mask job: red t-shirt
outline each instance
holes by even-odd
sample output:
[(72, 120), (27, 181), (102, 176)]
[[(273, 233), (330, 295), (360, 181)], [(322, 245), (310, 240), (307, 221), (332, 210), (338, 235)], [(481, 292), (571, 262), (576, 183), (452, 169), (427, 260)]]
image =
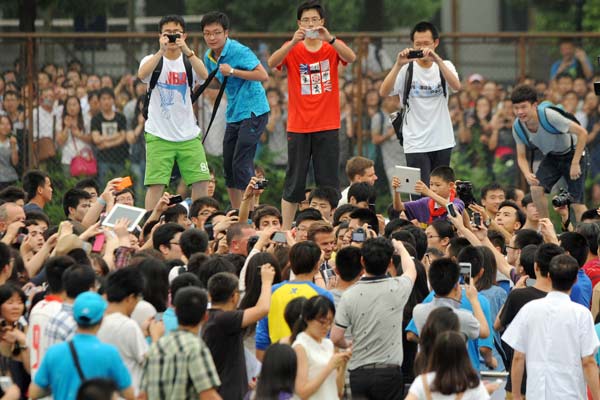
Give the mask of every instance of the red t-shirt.
[(600, 282), (600, 259), (595, 258), (584, 264), (582, 268), (586, 274), (592, 282), (592, 287), (595, 287), (596, 284)]
[(308, 50), (302, 41), (294, 46), (277, 68), (281, 69), (285, 65), (288, 73), (288, 114), (287, 131), (297, 133), (309, 133), (336, 129), (340, 128), (339, 86), (338, 77), (338, 63), (347, 64), (339, 56), (333, 46), (326, 42), (322, 42), (320, 49), (314, 52)]

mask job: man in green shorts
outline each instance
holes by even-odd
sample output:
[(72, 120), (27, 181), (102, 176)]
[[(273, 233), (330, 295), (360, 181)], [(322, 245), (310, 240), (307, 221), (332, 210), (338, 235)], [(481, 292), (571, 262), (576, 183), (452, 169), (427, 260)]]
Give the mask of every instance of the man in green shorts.
[(159, 38), (160, 48), (158, 52), (143, 58), (138, 71), (138, 77), (144, 82), (148, 84), (155, 69), (162, 59), (162, 68), (148, 105), (148, 118), (145, 124), (146, 160), (145, 184), (148, 188), (145, 200), (145, 209), (153, 209), (162, 195), (164, 188), (169, 182), (173, 166), (176, 160), (184, 182), (192, 187), (192, 200), (206, 196), (210, 177), (200, 133), (192, 108), (191, 95), (184, 59), (185, 56), (191, 65), (194, 81), (207, 78), (208, 74), (204, 63), (186, 44), (185, 22), (181, 16), (172, 15), (163, 17), (159, 23), (160, 34)]

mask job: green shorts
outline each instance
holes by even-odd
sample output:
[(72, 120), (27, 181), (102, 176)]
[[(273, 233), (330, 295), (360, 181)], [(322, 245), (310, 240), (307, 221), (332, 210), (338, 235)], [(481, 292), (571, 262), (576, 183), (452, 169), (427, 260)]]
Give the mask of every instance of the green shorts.
[(200, 135), (196, 138), (187, 141), (179, 142), (171, 142), (145, 132), (146, 148), (146, 158), (145, 185), (168, 185), (174, 164), (176, 160), (183, 179), (187, 185), (202, 181), (208, 181), (210, 176), (205, 154)]

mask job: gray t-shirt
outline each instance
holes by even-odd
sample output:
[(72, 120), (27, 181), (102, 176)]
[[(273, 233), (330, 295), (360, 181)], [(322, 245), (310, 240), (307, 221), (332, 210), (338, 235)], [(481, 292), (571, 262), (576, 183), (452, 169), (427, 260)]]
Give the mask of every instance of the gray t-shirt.
[(369, 277), (363, 278), (344, 292), (336, 312), (335, 324), (349, 331), (353, 338), (353, 354), (349, 362), (349, 371), (367, 364), (380, 363), (402, 365), (403, 358), (402, 335), (402, 329), (403, 309), (412, 290), (413, 282), (405, 276), (391, 278), (387, 277)]
[(470, 339), (476, 340), (475, 339), (479, 338), (480, 330), (480, 326), (479, 322), (472, 313), (466, 310), (459, 309), (461, 303), (451, 299), (434, 297), (432, 301), (428, 303), (419, 304), (413, 308), (413, 320), (417, 329), (417, 332), (421, 332), (430, 314), (434, 309), (442, 307), (450, 307), (457, 315), (459, 320), (461, 332), (465, 334)]
[[(573, 134), (553, 134), (545, 130), (540, 122), (537, 132), (532, 133), (528, 129), (526, 125), (522, 123), (521, 125), (524, 129), (525, 133), (529, 138), (530, 142), (534, 145), (545, 155), (551, 153), (562, 154), (567, 152), (571, 149), (571, 144), (576, 145), (577, 141), (577, 137)], [(551, 125), (561, 132), (568, 132), (570, 124), (574, 122), (561, 115), (558, 111), (547, 108), (545, 109), (546, 117)], [(515, 142), (528, 146), (518, 136), (514, 128), (512, 133)]]

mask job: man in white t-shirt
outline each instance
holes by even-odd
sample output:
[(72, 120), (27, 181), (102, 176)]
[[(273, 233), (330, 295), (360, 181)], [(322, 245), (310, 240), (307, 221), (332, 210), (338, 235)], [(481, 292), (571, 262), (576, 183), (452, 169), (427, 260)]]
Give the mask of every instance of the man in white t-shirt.
[(142, 372), (142, 365), (149, 347), (144, 336), (150, 336), (153, 342), (159, 339), (164, 333), (164, 324), (156, 317), (144, 325), (147, 331), (145, 335), (141, 328), (131, 317), (132, 312), (141, 299), (144, 286), (144, 279), (138, 267), (127, 267), (115, 271), (108, 276), (106, 283), (106, 296), (109, 303), (106, 313), (97, 336), (100, 341), (114, 345), (118, 349), (119, 353), (131, 375), (134, 392), (138, 393)]
[(154, 70), (162, 59), (162, 68), (148, 106), (148, 118), (145, 124), (146, 154), (146, 163), (145, 184), (148, 188), (145, 201), (145, 208), (152, 210), (162, 195), (165, 185), (169, 184), (173, 166), (176, 161), (185, 184), (192, 186), (192, 200), (196, 199), (207, 195), (210, 176), (199, 128), (192, 108), (191, 91), (183, 57), (186, 57), (192, 67), (193, 81), (207, 78), (208, 74), (204, 63), (186, 44), (185, 22), (181, 16), (170, 15), (162, 18), (159, 24), (160, 31), (159, 38), (160, 47), (159, 51), (142, 59), (138, 72), (138, 78), (149, 84)]
[[(379, 90), (380, 96), (399, 95), (402, 104), (408, 69), (412, 62), (413, 74), (407, 104), (400, 105), (407, 107), (402, 124), (402, 128), (407, 166), (421, 169), (421, 180), (428, 183), (430, 172), (438, 166), (449, 166), (452, 148), (456, 145), (447, 100), (448, 87), (456, 91), (461, 89), (461, 84), (453, 62), (443, 60), (435, 51), (439, 44), (439, 32), (433, 24), (424, 21), (418, 23), (411, 31), (412, 48), (406, 48), (399, 53), (395, 64), (386, 77)], [(410, 53), (416, 50), (422, 51), (421, 55), (417, 54), (410, 58)], [(447, 86), (443, 88), (442, 75)]]
[(50, 320), (61, 311), (63, 299), (65, 295), (62, 280), (63, 273), (66, 269), (75, 264), (75, 261), (70, 257), (64, 256), (50, 258), (44, 265), (49, 289), (47, 295), (33, 307), (29, 317), (29, 328), (27, 332), (27, 338), (26, 342), (30, 352), (31, 378), (33, 379), (49, 346), (48, 341), (48, 337), (43, 334), (46, 327)]

